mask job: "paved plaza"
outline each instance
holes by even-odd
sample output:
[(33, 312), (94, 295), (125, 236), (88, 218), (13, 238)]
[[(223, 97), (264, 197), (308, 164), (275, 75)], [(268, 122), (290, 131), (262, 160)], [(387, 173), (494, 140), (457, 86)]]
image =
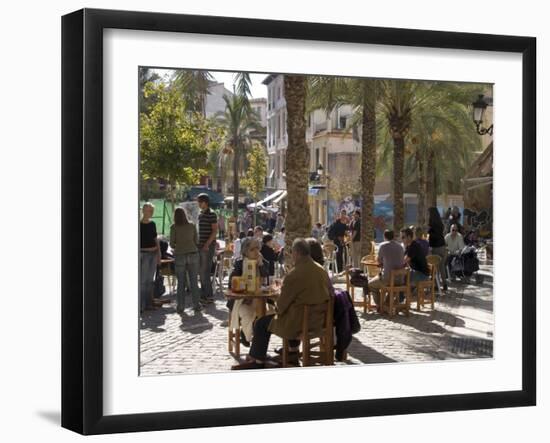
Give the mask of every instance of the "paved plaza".
[[(486, 278), (482, 284), (455, 282), (451, 283), (448, 292), (437, 297), (434, 311), (425, 307), (422, 312), (417, 312), (415, 301), (408, 317), (403, 314), (390, 318), (376, 313), (364, 314), (357, 308), (361, 329), (353, 338), (346, 362), (336, 362), (337, 365), (424, 361), (450, 359), (491, 358), (493, 351), (493, 299), (492, 266), (482, 266)], [(228, 353), (228, 312), (222, 295), (218, 294), (214, 303), (206, 306), (203, 312), (196, 316), (188, 306), (183, 317), (176, 313), (174, 300), (157, 310), (145, 312), (141, 322), (140, 341), (140, 375), (152, 375), (225, 372), (238, 361)], [(272, 335), (269, 351), (281, 346), (281, 339)], [(248, 348), (241, 346), (241, 359), (246, 353)]]

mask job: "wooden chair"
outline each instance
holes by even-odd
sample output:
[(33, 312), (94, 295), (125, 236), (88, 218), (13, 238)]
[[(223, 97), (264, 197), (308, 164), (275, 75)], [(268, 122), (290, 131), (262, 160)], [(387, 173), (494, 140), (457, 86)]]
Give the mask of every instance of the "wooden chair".
[(427, 255), (426, 259), (429, 265), (431, 265), (435, 267), (435, 282), (437, 286), (438, 292), (441, 296), (441, 276), (439, 270), (440, 269), (441, 257), (437, 255)]
[(161, 275), (168, 280), (169, 289), (170, 291), (170, 295), (173, 295), (175, 286), (176, 277), (175, 273), (172, 269), (172, 264), (174, 263), (174, 259), (162, 259), (159, 267)]
[[(436, 268), (433, 264), (428, 264), (430, 271), (430, 280), (421, 281), (417, 282), (416, 287), (416, 307), (417, 311), (420, 311), (422, 307), (426, 304), (430, 303), (432, 311), (434, 309), (435, 299), (435, 290)], [(428, 294), (428, 298), (426, 301), (426, 291)]]
[(346, 278), (346, 289), (348, 292), (350, 294), (353, 306), (355, 306), (363, 308), (363, 313), (367, 314), (366, 313), (372, 310), (377, 310), (377, 305), (373, 303), (371, 291), (362, 290), (362, 299), (357, 300), (355, 297), (355, 287), (351, 285), (350, 267), (347, 267), (345, 276)]
[[(410, 275), (410, 270), (406, 268), (403, 269), (390, 271), (390, 285), (382, 287), (380, 290), (380, 311), (382, 314), (385, 310), (391, 317), (403, 310), (407, 316), (409, 315), (411, 298)], [(405, 301), (401, 302), (399, 297), (402, 292), (405, 296)]]
[[(301, 350), (299, 357), (303, 366), (313, 366), (314, 364), (327, 365), (334, 365), (334, 344), (333, 305), (334, 301), (331, 296), (330, 299), (325, 303), (310, 305), (304, 305), (302, 331), (296, 339), (300, 340)], [(310, 331), (309, 322), (312, 315), (324, 315), (324, 327), (319, 330), (314, 331)], [(283, 339), (282, 367), (289, 367), (289, 348), (288, 339)]]
[(229, 311), (228, 330), (228, 352), (234, 355), (235, 358), (240, 359), (240, 345), (241, 335), (240, 320), (238, 325), (231, 325), (231, 318), (233, 312)]
[(240, 357), (240, 328), (233, 329), (230, 325), (228, 331), (228, 349), (229, 353), (234, 355), (238, 360)]

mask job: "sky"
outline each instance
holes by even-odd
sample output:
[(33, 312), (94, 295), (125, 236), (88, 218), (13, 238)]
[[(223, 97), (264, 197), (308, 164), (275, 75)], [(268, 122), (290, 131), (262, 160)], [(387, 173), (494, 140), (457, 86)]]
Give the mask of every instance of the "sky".
[[(262, 84), (262, 81), (266, 78), (267, 74), (250, 74), (251, 80), (252, 81), (251, 90), (252, 98), (267, 98), (267, 86)], [(234, 73), (232, 72), (210, 71), (211, 75), (213, 76), (216, 81), (224, 83), (224, 86), (231, 92), (233, 88), (233, 77)], [(162, 76), (171, 74), (174, 70), (154, 69), (158, 74)]]

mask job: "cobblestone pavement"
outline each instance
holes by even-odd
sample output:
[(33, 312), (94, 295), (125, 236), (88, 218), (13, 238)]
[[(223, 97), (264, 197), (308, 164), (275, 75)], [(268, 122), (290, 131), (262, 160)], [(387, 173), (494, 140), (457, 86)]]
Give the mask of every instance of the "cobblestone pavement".
[[(452, 282), (448, 291), (437, 298), (435, 310), (427, 308), (417, 313), (415, 301), (408, 317), (402, 314), (391, 318), (375, 313), (364, 314), (357, 310), (362, 330), (354, 336), (348, 351), (347, 362), (337, 362), (338, 365), (395, 362), (412, 362), (447, 359), (490, 358), (493, 353), (493, 295), (492, 278), (487, 278), (483, 284)], [(154, 311), (146, 312), (141, 320), (140, 343), (140, 375), (225, 372), (237, 361), (228, 353), (227, 338), (227, 325), (228, 311), (221, 295), (217, 295), (214, 303), (206, 306), (203, 312), (195, 316), (189, 306), (183, 316), (177, 315), (174, 301)], [(272, 335), (269, 352), (281, 345), (281, 339)], [(241, 359), (248, 349), (241, 345)], [(485, 272), (491, 275), (492, 267), (485, 266)]]

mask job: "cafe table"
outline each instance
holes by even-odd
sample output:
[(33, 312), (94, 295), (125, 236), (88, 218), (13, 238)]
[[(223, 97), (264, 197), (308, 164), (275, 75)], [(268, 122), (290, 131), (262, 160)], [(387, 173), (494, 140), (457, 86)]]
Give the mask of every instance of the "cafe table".
[(268, 300), (275, 300), (279, 297), (281, 292), (280, 288), (276, 288), (271, 286), (269, 287), (261, 288), (260, 290), (254, 293), (240, 292), (235, 292), (230, 289), (224, 291), (224, 294), (227, 299), (240, 300), (251, 300), (254, 304), (256, 312), (256, 315), (258, 318), (266, 315), (267, 308), (266, 308)]

